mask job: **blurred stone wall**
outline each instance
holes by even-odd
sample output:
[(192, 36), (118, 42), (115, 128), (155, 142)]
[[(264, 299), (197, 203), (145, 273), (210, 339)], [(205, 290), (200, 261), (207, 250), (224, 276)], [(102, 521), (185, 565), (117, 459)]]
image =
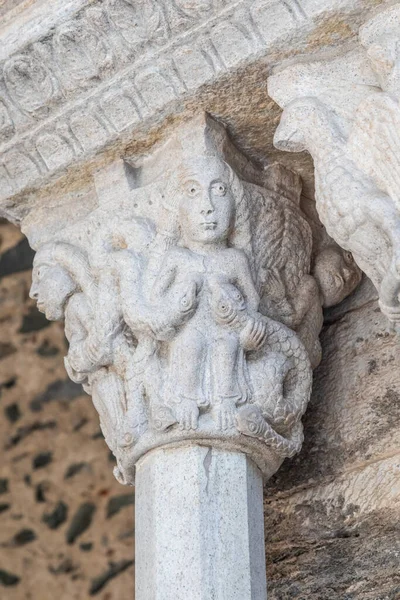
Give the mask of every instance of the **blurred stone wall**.
[(88, 396), (67, 378), (63, 363), (66, 347), (62, 324), (48, 322), (29, 298), (32, 252), (17, 228), (3, 222), (0, 226), (0, 443), (2, 459), (0, 465), (0, 600), (83, 600), (93, 596), (103, 600), (127, 600), (132, 598), (134, 545), (133, 490), (117, 483), (112, 474), (113, 460), (100, 433), (97, 415)]
[(18, 8), (23, 9), (25, 6), (33, 3), (31, 0), (31, 2), (24, 0), (0, 0), (0, 18), (8, 13), (14, 9)]
[[(47, 322), (28, 297), (32, 254), (23, 236), (13, 226), (0, 224), (0, 438), (3, 459), (0, 468), (0, 600), (82, 600), (95, 596), (102, 600), (129, 600), (133, 598), (134, 554), (133, 490), (120, 486), (112, 476), (113, 461), (100, 434), (97, 416), (89, 398), (67, 378), (62, 362), (66, 349), (62, 324)], [(324, 360), (316, 372), (313, 397), (305, 418), (305, 444), (300, 456), (286, 463), (266, 487), (265, 508), (267, 567), (270, 600), (399, 600), (400, 594), (400, 378), (398, 341), (378, 309), (375, 292), (366, 280), (357, 292), (340, 306), (327, 313), (323, 334)]]
[(360, 288), (348, 299), (325, 315), (325, 325), (322, 335), (324, 359), (314, 375), (313, 395), (304, 419), (305, 441), (301, 454), (291, 461), (287, 461), (267, 487), (265, 501), (266, 545), (270, 600), (400, 600), (400, 370), (399, 337), (393, 332), (378, 308), (375, 291), (369, 281), (363, 281)]

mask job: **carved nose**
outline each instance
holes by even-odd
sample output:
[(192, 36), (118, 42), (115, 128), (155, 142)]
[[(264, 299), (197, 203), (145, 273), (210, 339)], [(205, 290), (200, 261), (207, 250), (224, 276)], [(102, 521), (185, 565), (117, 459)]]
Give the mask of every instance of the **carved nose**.
[(29, 295), (31, 299), (36, 300), (38, 300), (38, 290), (36, 286), (32, 285), (30, 289)]
[(201, 207), (200, 211), (203, 216), (207, 216), (211, 215), (214, 211), (214, 207), (211, 199), (209, 195), (206, 191), (204, 191), (202, 197)]

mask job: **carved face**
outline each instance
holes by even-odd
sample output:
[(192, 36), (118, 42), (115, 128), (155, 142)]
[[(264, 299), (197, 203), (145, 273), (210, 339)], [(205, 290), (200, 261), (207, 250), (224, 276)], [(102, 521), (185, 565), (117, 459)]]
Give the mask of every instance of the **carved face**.
[(316, 258), (314, 269), (314, 275), (320, 288), (323, 299), (323, 305), (327, 307), (336, 305), (349, 295), (353, 291), (360, 281), (362, 274), (355, 262), (350, 252), (343, 250), (338, 247), (333, 246), (324, 249)]
[(33, 280), (29, 296), (37, 301), (38, 309), (45, 314), (47, 319), (52, 320), (58, 320), (63, 318), (64, 314), (64, 308), (66, 300), (76, 289), (76, 285), (65, 269), (57, 265), (52, 265), (40, 264), (34, 266), (33, 273)]
[(179, 206), (179, 219), (183, 238), (188, 245), (192, 242), (210, 244), (227, 240), (232, 226), (235, 209), (235, 202), (230, 189), (227, 172), (222, 163), (211, 161), (202, 161), (201, 167), (194, 167), (187, 172), (181, 184), (181, 196)]

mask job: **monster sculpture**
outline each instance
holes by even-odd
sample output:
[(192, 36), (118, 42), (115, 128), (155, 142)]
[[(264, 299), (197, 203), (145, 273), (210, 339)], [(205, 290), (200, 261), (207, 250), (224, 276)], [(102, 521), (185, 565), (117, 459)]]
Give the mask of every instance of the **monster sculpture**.
[(133, 483), (135, 461), (152, 448), (192, 442), (207, 443), (248, 453), (268, 477), (277, 469), (284, 458), (299, 452), (302, 442), (301, 419), (310, 396), (312, 375), (311, 364), (317, 365), (320, 355), (318, 336), (322, 321), (320, 289), (310, 273), (312, 256), (312, 231), (299, 206), (301, 186), (298, 177), (278, 166), (260, 172), (246, 162), (229, 141), (223, 128), (206, 116), (192, 123), (192, 137), (182, 128), (172, 140), (173, 153), (163, 148), (134, 167), (120, 160), (108, 172), (95, 175), (99, 206), (88, 217), (42, 243), (36, 255), (31, 294), (50, 319), (65, 318), (66, 333), (70, 346), (65, 362), (69, 375), (92, 395), (105, 439), (116, 457), (115, 476), (123, 483)]

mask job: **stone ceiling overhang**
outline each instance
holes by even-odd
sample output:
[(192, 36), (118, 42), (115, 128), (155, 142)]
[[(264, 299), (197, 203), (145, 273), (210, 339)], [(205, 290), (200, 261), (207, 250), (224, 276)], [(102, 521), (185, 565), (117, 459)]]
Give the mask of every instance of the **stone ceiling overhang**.
[[(77, 181), (83, 186), (91, 170), (115, 156), (145, 153), (166, 135), (175, 124), (204, 109), (227, 126), (234, 141), (248, 156), (264, 165), (274, 161), (277, 154), (271, 143), (281, 110), (267, 95), (267, 77), (296, 56), (306, 56), (323, 51), (334, 52), (354, 43), (361, 23), (377, 3), (370, 0), (258, 0), (189, 2), (184, 0), (132, 2), (128, 0), (86, 1), (76, 0), (68, 2), (37, 3), (5, 20), (0, 33), (1, 48), (0, 109), (0, 213), (15, 222), (21, 222), (44, 194), (54, 194), (49, 185), (65, 192)], [(286, 163), (292, 165), (304, 176), (306, 193), (312, 194), (312, 162), (307, 155), (288, 156), (278, 153)]]

